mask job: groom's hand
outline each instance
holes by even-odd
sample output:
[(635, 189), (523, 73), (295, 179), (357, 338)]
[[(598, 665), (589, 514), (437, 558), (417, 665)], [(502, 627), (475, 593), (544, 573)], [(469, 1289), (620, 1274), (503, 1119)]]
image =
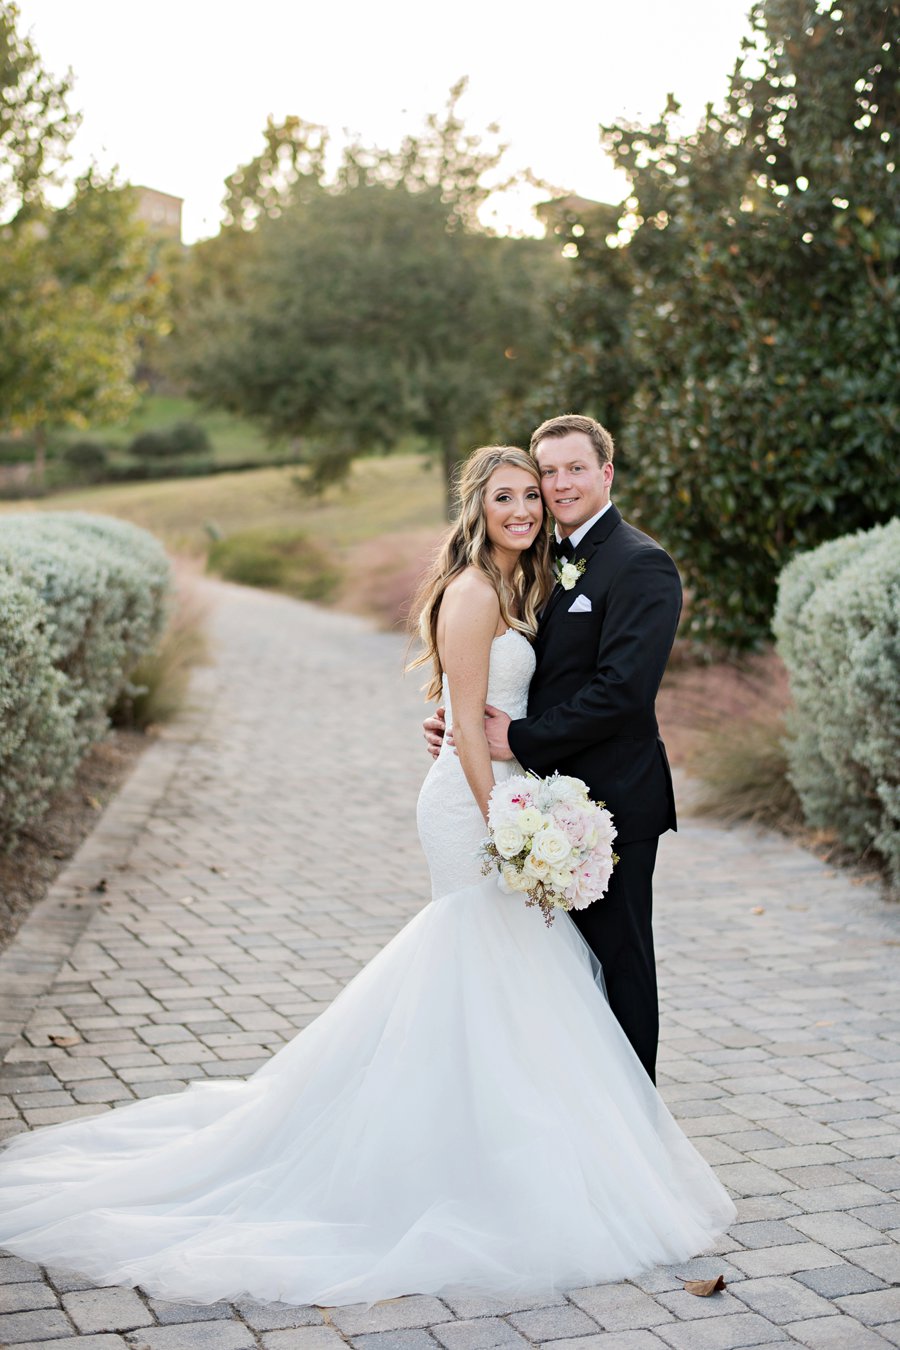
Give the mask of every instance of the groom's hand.
[(514, 757), (508, 743), (508, 728), (512, 719), (505, 712), (491, 705), (486, 705), (484, 726), (491, 757), (495, 761), (510, 760)]
[(423, 732), (428, 750), (432, 757), (436, 759), (440, 752), (445, 733), (445, 709), (440, 705), (435, 711), (434, 715), (424, 720), (423, 725)]

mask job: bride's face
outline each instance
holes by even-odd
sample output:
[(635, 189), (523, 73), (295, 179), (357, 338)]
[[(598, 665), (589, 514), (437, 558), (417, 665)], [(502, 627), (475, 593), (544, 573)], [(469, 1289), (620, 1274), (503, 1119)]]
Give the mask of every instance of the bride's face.
[(529, 548), (537, 537), (543, 521), (544, 510), (539, 484), (528, 472), (513, 465), (502, 465), (493, 472), (486, 485), (484, 496), (484, 512), (487, 537), (494, 550), (520, 554)]

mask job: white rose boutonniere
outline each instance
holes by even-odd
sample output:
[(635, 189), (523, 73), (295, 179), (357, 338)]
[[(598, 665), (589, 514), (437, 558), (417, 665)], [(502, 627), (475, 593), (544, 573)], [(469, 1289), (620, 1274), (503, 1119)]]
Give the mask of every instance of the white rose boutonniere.
[(573, 588), (584, 573), (586, 565), (585, 559), (577, 559), (573, 561), (558, 560), (553, 571), (557, 582), (567, 592)]

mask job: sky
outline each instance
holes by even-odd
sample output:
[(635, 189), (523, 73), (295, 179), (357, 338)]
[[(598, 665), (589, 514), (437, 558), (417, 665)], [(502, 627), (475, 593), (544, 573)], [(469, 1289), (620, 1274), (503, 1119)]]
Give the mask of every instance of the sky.
[[(682, 103), (686, 125), (696, 125), (707, 102), (721, 102), (744, 33), (750, 0), (462, 0), (438, 5), (421, 0), (345, 0), (314, 4), (301, 0), (18, 0), (22, 26), (31, 33), (46, 66), (57, 75), (71, 68), (76, 78), (72, 103), (84, 116), (73, 150), (73, 171), (97, 161), (105, 170), (117, 165), (122, 177), (184, 198), (184, 238), (188, 242), (217, 232), (225, 177), (260, 151), (266, 118), (293, 114), (328, 127), (336, 144), (355, 132), (365, 143), (392, 146), (445, 104), (450, 85), (467, 75), (470, 84), (460, 109), (472, 132), (499, 122), (509, 169), (529, 169), (556, 187), (613, 203), (625, 197), (628, 184), (599, 148), (597, 125), (623, 117), (648, 122), (658, 115), (670, 90)], [(495, 228), (534, 232), (533, 192), (492, 208)]]

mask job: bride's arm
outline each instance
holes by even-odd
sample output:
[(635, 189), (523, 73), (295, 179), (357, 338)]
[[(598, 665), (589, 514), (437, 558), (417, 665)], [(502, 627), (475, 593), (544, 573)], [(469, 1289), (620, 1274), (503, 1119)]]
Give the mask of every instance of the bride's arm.
[(487, 821), (488, 801), (494, 782), (489, 749), (484, 730), (484, 712), (487, 693), (491, 648), (499, 618), (499, 601), (489, 582), (477, 573), (467, 572), (458, 577), (447, 589), (442, 602), (439, 629), (439, 650), (443, 669), (448, 678), (453, 715), (453, 739), (466, 779), (480, 809)]

